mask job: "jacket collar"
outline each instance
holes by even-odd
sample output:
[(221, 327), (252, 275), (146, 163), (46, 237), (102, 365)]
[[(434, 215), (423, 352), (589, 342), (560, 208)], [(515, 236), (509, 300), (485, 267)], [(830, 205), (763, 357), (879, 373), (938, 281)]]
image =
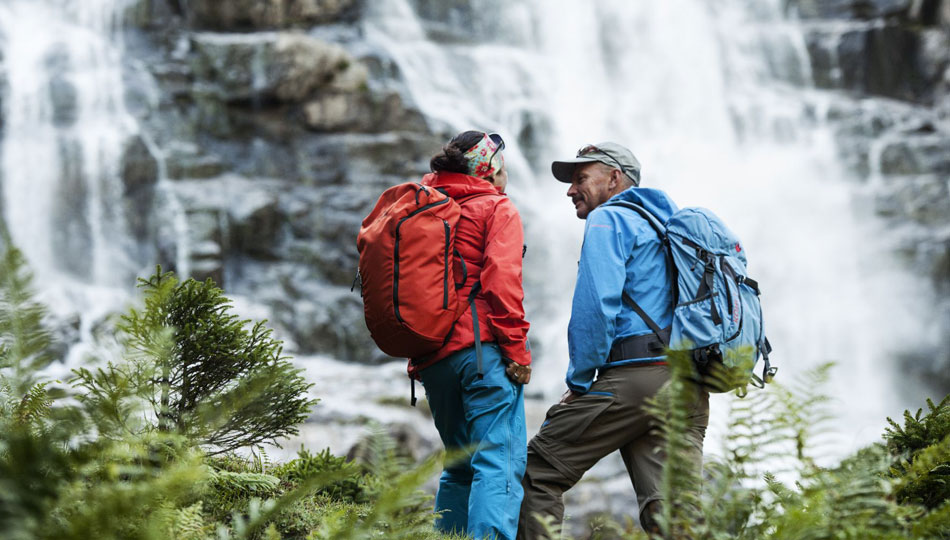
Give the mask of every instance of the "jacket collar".
[(430, 173), (424, 176), (421, 182), (423, 185), (441, 189), (450, 197), (457, 198), (478, 194), (493, 194), (502, 195), (493, 184), (487, 180), (460, 173), (441, 171), (434, 173)]

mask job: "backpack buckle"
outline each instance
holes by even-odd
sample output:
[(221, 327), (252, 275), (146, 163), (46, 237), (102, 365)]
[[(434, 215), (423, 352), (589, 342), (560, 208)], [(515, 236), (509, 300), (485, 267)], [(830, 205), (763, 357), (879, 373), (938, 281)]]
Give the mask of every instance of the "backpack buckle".
[(764, 383), (771, 383), (773, 380), (778, 370), (778, 366), (771, 366), (764, 370), (762, 379)]

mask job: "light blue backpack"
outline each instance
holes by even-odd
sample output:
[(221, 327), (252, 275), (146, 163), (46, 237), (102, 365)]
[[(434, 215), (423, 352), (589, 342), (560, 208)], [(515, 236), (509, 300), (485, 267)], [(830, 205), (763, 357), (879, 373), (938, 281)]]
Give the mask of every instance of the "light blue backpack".
[[(765, 335), (758, 283), (747, 276), (745, 251), (738, 239), (717, 216), (704, 208), (684, 208), (677, 211), (664, 223), (643, 207), (626, 201), (607, 203), (629, 208), (647, 220), (656, 231), (666, 249), (668, 265), (672, 272), (673, 320), (668, 342), (663, 338), (667, 334), (625, 293), (624, 299), (671, 350), (690, 352), (703, 383), (712, 391), (722, 392), (737, 389), (742, 396), (748, 383), (761, 388), (772, 380), (778, 369), (769, 363), (770, 345)], [(765, 360), (761, 378), (752, 373), (760, 355)]]

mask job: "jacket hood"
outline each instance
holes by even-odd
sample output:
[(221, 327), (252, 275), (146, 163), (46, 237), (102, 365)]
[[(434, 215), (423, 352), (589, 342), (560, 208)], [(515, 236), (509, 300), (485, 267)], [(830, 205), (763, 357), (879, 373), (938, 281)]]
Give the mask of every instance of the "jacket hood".
[(504, 195), (498, 191), (497, 188), (487, 180), (460, 173), (441, 171), (434, 173), (430, 173), (424, 176), (421, 182), (423, 185), (441, 189), (449, 196), (455, 198), (462, 198), (470, 195), (490, 193), (488, 194)]
[(608, 202), (613, 201), (624, 201), (634, 203), (643, 207), (659, 219), (664, 223), (679, 209), (665, 192), (660, 190), (651, 188), (632, 187), (612, 197)]

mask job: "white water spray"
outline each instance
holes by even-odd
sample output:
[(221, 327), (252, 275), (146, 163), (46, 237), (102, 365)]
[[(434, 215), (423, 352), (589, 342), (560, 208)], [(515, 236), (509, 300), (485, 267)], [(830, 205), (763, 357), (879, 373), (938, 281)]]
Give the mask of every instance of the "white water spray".
[(68, 279), (96, 285), (111, 285), (127, 282), (137, 269), (129, 254), (134, 252), (123, 214), (123, 187), (119, 174), (120, 152), (136, 125), (124, 107), (118, 38), (121, 0), (87, 0), (81, 3), (56, 1), (11, 0), (0, 5), (0, 38), (3, 44), (7, 93), (3, 102), (5, 124), (2, 144), (3, 208), (13, 240), (23, 251), (42, 280)]

